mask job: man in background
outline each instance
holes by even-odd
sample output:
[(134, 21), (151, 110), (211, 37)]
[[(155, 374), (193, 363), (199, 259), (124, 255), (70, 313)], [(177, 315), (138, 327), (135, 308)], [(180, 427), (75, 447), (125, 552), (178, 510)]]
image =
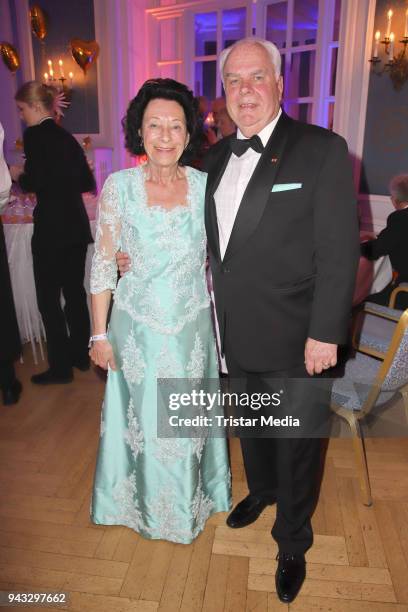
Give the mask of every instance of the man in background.
[[(408, 283), (408, 174), (395, 176), (391, 181), (389, 186), (391, 202), (396, 210), (388, 216), (386, 228), (381, 231), (377, 238), (363, 243), (360, 248), (362, 253), (368, 260), (375, 260), (382, 256), (389, 255), (393, 270), (397, 275), (382, 291), (368, 296), (366, 300), (377, 304), (388, 305), (392, 291), (402, 282)], [(408, 307), (408, 293), (402, 292), (397, 295), (395, 307), (404, 310)]]
[(212, 114), (214, 122), (213, 128), (216, 134), (216, 140), (219, 140), (227, 136), (234, 134), (236, 130), (236, 125), (232, 120), (227, 110), (226, 106), (226, 102), (225, 98), (221, 96), (217, 98), (212, 102), (211, 109)]

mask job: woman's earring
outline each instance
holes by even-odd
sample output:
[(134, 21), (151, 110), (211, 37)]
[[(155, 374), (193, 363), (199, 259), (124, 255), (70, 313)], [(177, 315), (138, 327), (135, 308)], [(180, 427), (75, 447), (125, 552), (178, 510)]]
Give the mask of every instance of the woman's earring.
[(144, 137), (140, 136), (140, 146), (143, 147), (144, 147), (144, 143), (143, 138)]

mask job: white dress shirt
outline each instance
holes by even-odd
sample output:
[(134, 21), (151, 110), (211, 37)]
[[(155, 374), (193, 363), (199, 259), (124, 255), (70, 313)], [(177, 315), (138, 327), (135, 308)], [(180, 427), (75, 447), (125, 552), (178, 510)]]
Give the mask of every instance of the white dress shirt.
[[(239, 158), (233, 152), (230, 158), (219, 185), (214, 195), (216, 208), (219, 237), (221, 258), (223, 259), (225, 254), (239, 207), (246, 188), (250, 179), (261, 156), (262, 155), (250, 148)], [(257, 134), (265, 147), (278, 121), (282, 112), (280, 108), (277, 116)], [(238, 140), (246, 138), (238, 128), (237, 133)]]

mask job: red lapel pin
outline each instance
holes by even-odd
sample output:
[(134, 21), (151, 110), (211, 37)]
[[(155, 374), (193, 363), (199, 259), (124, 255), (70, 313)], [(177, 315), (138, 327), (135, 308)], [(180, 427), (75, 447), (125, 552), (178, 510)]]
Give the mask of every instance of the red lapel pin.
[(271, 162), (274, 163), (276, 163), (278, 160), (278, 158), (274, 157), (272, 159), (271, 157)]

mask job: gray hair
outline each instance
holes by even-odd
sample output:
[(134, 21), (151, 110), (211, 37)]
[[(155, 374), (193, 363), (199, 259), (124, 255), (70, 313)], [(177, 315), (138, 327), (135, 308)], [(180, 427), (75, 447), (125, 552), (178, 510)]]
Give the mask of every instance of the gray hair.
[(389, 185), (389, 190), (391, 195), (395, 200), (398, 204), (404, 202), (408, 202), (408, 174), (401, 174), (403, 175), (398, 175), (392, 178)]
[(279, 51), (275, 44), (262, 38), (251, 36), (246, 38), (239, 40), (229, 47), (221, 51), (219, 58), (219, 68), (222, 82), (224, 83), (223, 69), (227, 59), (232, 50), (241, 45), (247, 44), (260, 45), (266, 50), (274, 67), (277, 80), (281, 73), (281, 56)]

